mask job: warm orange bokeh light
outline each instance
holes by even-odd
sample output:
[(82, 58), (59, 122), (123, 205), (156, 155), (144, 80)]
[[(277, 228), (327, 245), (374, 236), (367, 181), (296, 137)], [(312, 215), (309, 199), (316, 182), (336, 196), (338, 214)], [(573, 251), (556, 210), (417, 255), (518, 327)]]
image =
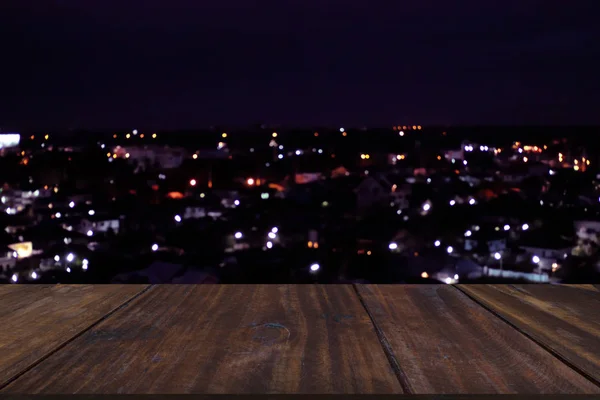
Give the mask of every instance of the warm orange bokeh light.
[(184, 195), (182, 193), (178, 192), (171, 192), (167, 194), (167, 198), (168, 197), (172, 199), (180, 199), (184, 197)]

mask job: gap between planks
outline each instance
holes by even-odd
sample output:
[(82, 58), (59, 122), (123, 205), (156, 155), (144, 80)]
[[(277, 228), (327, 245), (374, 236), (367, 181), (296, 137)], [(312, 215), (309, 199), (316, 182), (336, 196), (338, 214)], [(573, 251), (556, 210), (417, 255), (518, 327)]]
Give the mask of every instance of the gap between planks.
[[(398, 381), (406, 394), (414, 394), (414, 391), (394, 352), (392, 347), (383, 331), (378, 325), (366, 302), (360, 292), (357, 284), (352, 284), (353, 289), (357, 297), (368, 316), (371, 322), (379, 341), (383, 351)], [(0, 383), (0, 390), (5, 388), (22, 376), (65, 347), (69, 344), (95, 327), (132, 302), (152, 289), (156, 285), (150, 285), (145, 288), (91, 324), (44, 355), (27, 367), (4, 382)], [(557, 352), (543, 342), (536, 339), (505, 318), (491, 307), (486, 305), (476, 297), (456, 286), (457, 285), (451, 285), (457, 290), (481, 307), (517, 331), (573, 370), (595, 385), (600, 387), (600, 382), (572, 363), (567, 360)]]
[(37, 360), (33, 362), (28, 366), (5, 381), (0, 383), (0, 391), (1, 391), (25, 374), (65, 347), (78, 338), (98, 325), (129, 304), (134, 300), (140, 297), (154, 287), (154, 285), (148, 285), (148, 286), (125, 301), (104, 315), (94, 322), (48, 352)]
[(483, 301), (481, 301), (475, 296), (462, 289), (456, 285), (450, 285), (497, 318), (502, 321), (525, 337), (533, 342), (548, 353), (595, 385), (600, 388), (600, 382), (580, 368), (566, 359), (560, 354), (542, 341), (536, 339), (518, 326), (507, 319), (497, 312), (490, 306), (486, 305)]
[(406, 374), (401, 367), (395, 355), (392, 347), (381, 328), (379, 327), (366, 302), (359, 291), (357, 284), (352, 284), (353, 289), (371, 322), (379, 341), (383, 351), (387, 358), (393, 371), (405, 394), (414, 394), (415, 392), (410, 383)]

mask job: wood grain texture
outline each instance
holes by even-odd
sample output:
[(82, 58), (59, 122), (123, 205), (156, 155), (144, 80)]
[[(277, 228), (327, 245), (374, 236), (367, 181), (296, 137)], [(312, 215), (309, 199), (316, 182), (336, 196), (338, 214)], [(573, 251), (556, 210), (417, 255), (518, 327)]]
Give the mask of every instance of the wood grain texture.
[(18, 285), (0, 285), (0, 388), (5, 384), (42, 358), (56, 349), (143, 290), (147, 285)]
[(595, 381), (600, 383), (600, 292), (592, 285), (543, 285), (527, 284), (525, 285), (459, 285), (461, 289), (499, 315), (520, 330), (581, 371)]
[(156, 286), (40, 364), (5, 388), (4, 392), (15, 393), (273, 393), (401, 393), (402, 389), (388, 362), (368, 316), (351, 285), (161, 285)]
[(600, 285), (588, 284), (564, 284), (566, 285), (561, 285), (561, 287), (567, 287), (591, 291), (596, 293), (600, 292)]
[(528, 394), (559, 393), (600, 393), (600, 388), (570, 368), (548, 352), (470, 299), (451, 285), (359, 285), (358, 290), (370, 313), (388, 342), (400, 367), (406, 376), (412, 392), (422, 394), (469, 393), (474, 394), (511, 393)]

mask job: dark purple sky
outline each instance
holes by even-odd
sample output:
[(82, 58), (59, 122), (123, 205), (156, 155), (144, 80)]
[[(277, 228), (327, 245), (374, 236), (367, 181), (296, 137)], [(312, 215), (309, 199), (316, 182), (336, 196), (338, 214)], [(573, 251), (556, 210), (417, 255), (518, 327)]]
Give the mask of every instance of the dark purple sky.
[(0, 4), (0, 128), (18, 129), (51, 127), (116, 128), (193, 128), (216, 124), (278, 123), (386, 126), (397, 123), (424, 124), (600, 124), (600, 0), (385, 0), (186, 0), (104, 0), (4, 0)]

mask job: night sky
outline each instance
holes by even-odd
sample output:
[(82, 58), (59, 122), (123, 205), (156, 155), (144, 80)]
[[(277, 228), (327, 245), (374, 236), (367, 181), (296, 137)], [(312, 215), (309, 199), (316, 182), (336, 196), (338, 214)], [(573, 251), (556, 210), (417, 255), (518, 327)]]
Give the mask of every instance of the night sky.
[(263, 123), (294, 125), (387, 126), (394, 124), (595, 124), (600, 122), (600, 0), (436, 0), (266, 0), (116, 0), (1, 0), (0, 7), (0, 123), (1, 129), (88, 128), (92, 129), (141, 128), (167, 129)]

